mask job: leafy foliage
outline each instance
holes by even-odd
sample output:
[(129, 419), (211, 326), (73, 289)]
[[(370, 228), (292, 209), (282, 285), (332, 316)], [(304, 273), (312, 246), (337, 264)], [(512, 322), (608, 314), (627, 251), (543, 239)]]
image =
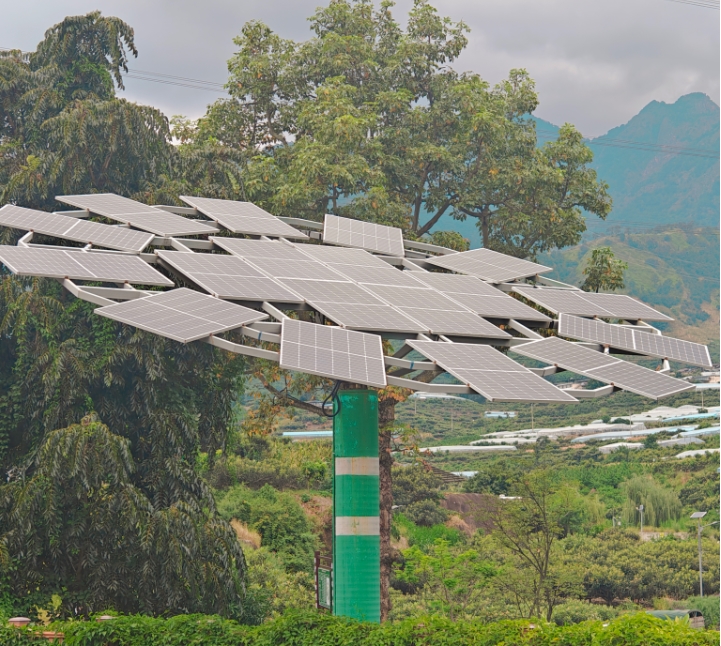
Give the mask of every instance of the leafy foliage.
[(50, 210), (55, 204), (55, 195), (73, 193), (110, 192), (142, 199), (152, 203), (177, 202), (179, 194), (201, 191), (204, 195), (227, 198), (238, 197), (241, 191), (239, 155), (233, 148), (227, 148), (208, 138), (178, 147), (172, 146), (168, 119), (157, 109), (115, 98), (115, 85), (122, 89), (129, 56), (137, 56), (132, 28), (116, 17), (105, 17), (96, 11), (83, 16), (70, 16), (48, 30), (44, 39), (28, 57), (17, 51), (0, 52), (0, 202), (17, 201), (25, 206)]
[(534, 123), (528, 116), (538, 104), (533, 82), (524, 70), (511, 70), (507, 79), (492, 88), (475, 73), (460, 74), (450, 67), (467, 45), (466, 24), (441, 17), (426, 0), (414, 0), (405, 29), (392, 16), (390, 3), (376, 8), (370, 0), (338, 0), (318, 9), (310, 20), (315, 36), (301, 44), (281, 38), (262, 22), (249, 22), (235, 42), (239, 49), (229, 62), (231, 99), (217, 101), (195, 128), (182, 128), (186, 140), (198, 143), (214, 139), (246, 154), (246, 189), (250, 197), (272, 212), (318, 219), (326, 212), (403, 227), (409, 236), (430, 235), (430, 240), (459, 250), (467, 248), (467, 242), (453, 232), (433, 230), (444, 213), (460, 220), (474, 218), (483, 234), (484, 246), (525, 257), (578, 242), (586, 225), (581, 209), (605, 219), (611, 207), (606, 187), (587, 166), (593, 157), (578, 132), (568, 124), (561, 129), (558, 139), (537, 149)]
[(625, 287), (623, 275), (628, 266), (626, 262), (616, 259), (610, 247), (598, 247), (591, 252), (591, 256), (582, 272), (586, 278), (580, 287), (585, 291), (597, 293), (601, 290), (615, 291)]
[(291, 572), (310, 572), (317, 538), (311, 533), (311, 525), (302, 508), (291, 494), (276, 491), (270, 485), (266, 485), (256, 492), (241, 486), (230, 489), (218, 499), (218, 509), (221, 516), (227, 520), (237, 518), (261, 534), (263, 545), (273, 552), (280, 554), (287, 569)]
[(200, 448), (222, 448), (233, 417), (232, 403), (244, 366), (240, 358), (198, 345), (183, 346), (92, 315), (86, 302), (69, 300), (56, 282), (44, 280), (20, 280), (7, 276), (2, 279), (0, 354), (0, 462), (10, 481), (0, 486), (0, 566), (17, 597), (38, 589), (47, 593), (67, 587), (66, 601), (86, 612), (109, 604), (129, 612), (239, 611), (243, 590), (244, 559), (231, 528), (217, 516), (211, 492), (195, 471), (195, 455)]
[(491, 564), (484, 562), (475, 550), (458, 551), (452, 549), (448, 542), (441, 539), (436, 541), (427, 554), (417, 547), (413, 547), (403, 552), (404, 566), (398, 573), (399, 580), (420, 588), (420, 594), (430, 614), (447, 616), (452, 620), (467, 616), (468, 608), (480, 594), (487, 581), (497, 573)]
[[(428, 646), (487, 644), (506, 644), (510, 646), (613, 646), (622, 644), (626, 646), (710, 646), (718, 644), (718, 633), (693, 629), (685, 622), (663, 621), (645, 614), (626, 615), (612, 620), (606, 625), (599, 621), (590, 621), (571, 626), (558, 626), (540, 621), (506, 621), (490, 624), (469, 620), (452, 621), (446, 618), (429, 616), (393, 624), (373, 625), (316, 613), (288, 613), (265, 625), (257, 627), (241, 626), (235, 622), (211, 616), (189, 615), (160, 619), (137, 616), (118, 617), (106, 622), (72, 622), (57, 624), (56, 628), (63, 632), (67, 646), (101, 646), (110, 642), (122, 646), (179, 646), (189, 644), (207, 644), (215, 646), (335, 646), (339, 643), (366, 646), (385, 644), (408, 646), (421, 643)], [(3, 627), (0, 631), (3, 642), (13, 646), (36, 643), (36, 638), (27, 631)]]

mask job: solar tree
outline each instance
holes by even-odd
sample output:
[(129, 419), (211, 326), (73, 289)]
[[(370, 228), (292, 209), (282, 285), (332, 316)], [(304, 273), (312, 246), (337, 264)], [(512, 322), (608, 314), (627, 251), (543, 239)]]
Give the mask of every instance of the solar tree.
[[(378, 622), (380, 615), (380, 584), (378, 390), (390, 385), (431, 393), (478, 394), (490, 401), (568, 403), (626, 390), (655, 400), (695, 388), (692, 384), (670, 377), (670, 360), (701, 366), (712, 365), (706, 346), (664, 336), (647, 322), (671, 320), (664, 314), (626, 295), (588, 293), (543, 276), (552, 268), (483, 248), (461, 252), (403, 238), (401, 229), (326, 214), (323, 223), (273, 216), (252, 203), (183, 196), (186, 207), (150, 206), (111, 193), (57, 197), (75, 209), (51, 214), (7, 204), (0, 209), (0, 225), (26, 232), (15, 246), (0, 246), (0, 261), (12, 274), (57, 279), (73, 295), (97, 305), (96, 314), (183, 343), (202, 341), (227, 351), (277, 362), (281, 368), (335, 380), (334, 420), (333, 613)], [(566, 370), (605, 384), (595, 389), (561, 390), (543, 377)], [(618, 354), (659, 358), (658, 371), (620, 359)], [(531, 358), (546, 367), (528, 368), (508, 355)], [(33, 243), (36, 234), (68, 242), (52, 245)], [(384, 354), (382, 339), (393, 340), (394, 353)], [(223, 335), (234, 330), (235, 342)], [(108, 225), (88, 218), (117, 222)]]

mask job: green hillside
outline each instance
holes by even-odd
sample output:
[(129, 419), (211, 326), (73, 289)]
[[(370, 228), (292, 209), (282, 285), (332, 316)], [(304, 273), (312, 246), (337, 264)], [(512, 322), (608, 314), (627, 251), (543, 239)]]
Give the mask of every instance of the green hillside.
[(591, 250), (599, 246), (610, 246), (616, 255), (628, 263), (625, 292), (659, 308), (677, 319), (666, 328), (669, 333), (704, 342), (718, 340), (719, 316), (719, 228), (697, 228), (679, 225), (670, 225), (650, 231), (603, 236), (575, 247), (553, 252), (545, 256), (541, 261), (556, 268), (549, 276), (573, 284), (582, 282), (582, 269)]
[[(706, 94), (694, 93), (680, 97), (673, 105), (653, 100), (626, 124), (614, 128), (604, 135), (588, 142), (594, 154), (593, 168), (597, 170), (599, 177), (608, 183), (613, 201), (613, 210), (604, 222), (594, 217), (587, 220), (590, 235), (607, 234), (621, 227), (625, 229), (646, 230), (653, 227), (681, 222), (702, 227), (717, 227), (719, 222), (719, 108)], [(473, 221), (457, 222), (449, 216), (443, 218), (436, 228), (457, 230), (470, 240), (472, 249), (480, 246), (480, 236)], [(539, 145), (555, 138), (559, 127), (534, 115)], [(658, 146), (667, 146), (666, 152), (659, 151)], [(644, 149), (643, 144), (652, 145), (653, 149)], [(680, 150), (685, 154), (673, 154), (672, 150)]]

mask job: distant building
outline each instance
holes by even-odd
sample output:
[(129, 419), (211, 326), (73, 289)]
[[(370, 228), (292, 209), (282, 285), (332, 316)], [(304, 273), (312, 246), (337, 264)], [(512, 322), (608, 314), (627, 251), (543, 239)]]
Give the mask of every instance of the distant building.
[(484, 446), (458, 445), (454, 445), (452, 446), (441, 446), (418, 448), (419, 452), (440, 453), (475, 453), (501, 451), (515, 451), (517, 450), (515, 446), (502, 445)]
[(484, 414), (485, 418), (494, 418), (499, 419), (514, 418), (517, 416), (517, 412), (513, 411), (485, 411)]
[(707, 454), (716, 453), (721, 451), (718, 447), (713, 449), (693, 450), (685, 451), (676, 455), (675, 458), (681, 459), (691, 457), (695, 457)]
[(677, 437), (672, 439), (662, 440), (657, 442), (657, 446), (661, 447), (672, 446), (686, 445), (697, 444), (703, 444), (703, 440), (697, 437)]
[(618, 450), (624, 448), (631, 450), (636, 450), (642, 448), (644, 443), (621, 442), (612, 444), (606, 445), (599, 447), (599, 452), (606, 454), (617, 451)]

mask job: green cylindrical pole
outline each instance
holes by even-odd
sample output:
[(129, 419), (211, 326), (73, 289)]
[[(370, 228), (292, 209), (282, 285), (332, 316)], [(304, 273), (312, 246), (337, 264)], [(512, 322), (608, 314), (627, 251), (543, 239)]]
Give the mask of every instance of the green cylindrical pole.
[(380, 564), (379, 497), (378, 422), (378, 400), (376, 391), (361, 389), (339, 391), (340, 412), (334, 417), (334, 510), (333, 571), (333, 614), (371, 622), (380, 622)]

